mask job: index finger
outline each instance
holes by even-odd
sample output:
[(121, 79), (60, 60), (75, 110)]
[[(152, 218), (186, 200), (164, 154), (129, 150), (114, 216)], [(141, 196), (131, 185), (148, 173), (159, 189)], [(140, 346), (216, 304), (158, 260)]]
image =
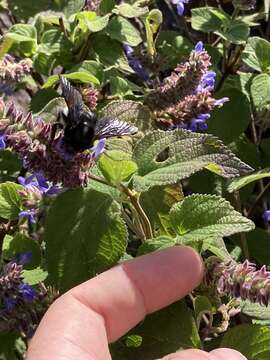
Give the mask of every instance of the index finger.
[[(142, 320), (148, 314), (172, 303), (186, 295), (199, 284), (203, 275), (203, 266), (199, 255), (189, 247), (179, 246), (152, 253), (121, 264), (76, 287), (57, 300), (44, 317), (32, 341), (27, 359), (72, 359), (76, 356), (81, 359), (89, 359), (90, 354), (94, 359), (110, 359), (107, 342), (115, 341)], [(42, 354), (42, 348), (46, 353)]]

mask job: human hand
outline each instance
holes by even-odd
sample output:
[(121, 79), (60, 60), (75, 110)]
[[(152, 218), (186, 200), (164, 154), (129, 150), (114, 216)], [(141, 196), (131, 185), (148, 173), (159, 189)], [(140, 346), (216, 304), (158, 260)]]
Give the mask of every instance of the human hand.
[[(201, 259), (191, 248), (179, 246), (152, 253), (121, 264), (72, 289), (55, 301), (43, 318), (31, 342), (27, 355), (27, 360), (104, 360), (111, 359), (107, 343), (114, 342), (141, 321), (148, 314), (158, 310), (182, 298), (200, 283), (203, 275), (203, 265)], [(209, 353), (200, 350), (190, 349), (166, 356), (163, 360), (246, 360), (244, 356), (232, 349), (217, 349)]]

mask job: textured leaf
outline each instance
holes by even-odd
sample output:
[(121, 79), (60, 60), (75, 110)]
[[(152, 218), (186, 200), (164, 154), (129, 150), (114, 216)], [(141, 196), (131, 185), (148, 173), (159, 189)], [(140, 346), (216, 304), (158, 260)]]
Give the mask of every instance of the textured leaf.
[[(148, 134), (136, 145), (133, 156), (133, 160), (138, 164), (138, 175), (135, 176), (134, 183), (135, 188), (140, 191), (145, 191), (151, 187), (161, 185), (173, 184), (180, 180), (188, 177), (196, 172), (205, 168), (225, 178), (230, 178), (250, 172), (252, 169), (236, 157), (222, 142), (212, 135), (195, 133), (185, 130), (176, 130), (172, 131), (154, 131)], [(161, 158), (165, 155), (165, 161)]]
[(81, 10), (85, 4), (85, 0), (64, 0), (64, 5), (62, 8), (63, 11), (67, 18), (68, 18), (72, 15), (75, 14)]
[(180, 301), (164, 309), (149, 316), (138, 326), (132, 330), (131, 335), (135, 334), (142, 337), (143, 341), (140, 347), (134, 348), (124, 347), (122, 340), (112, 345), (112, 357), (116, 359), (122, 360), (126, 359), (131, 360), (136, 360), (141, 359), (148, 360), (159, 359), (169, 353), (173, 353), (184, 348), (200, 348), (200, 339), (196, 327), (194, 318), (192, 316), (191, 310), (187, 307), (184, 301)]
[(146, 7), (141, 7), (136, 4), (137, 3), (130, 5), (132, 4), (124, 3), (123, 3), (116, 7), (116, 8), (114, 11), (114, 13), (118, 14), (124, 17), (130, 18), (139, 17), (148, 13), (148, 8)]
[(59, 93), (57, 93), (55, 89), (50, 88), (48, 89), (42, 89), (38, 90), (32, 98), (31, 101), (30, 106), (31, 112), (36, 113), (40, 112), (50, 101), (56, 98), (60, 99), (59, 98)]
[(106, 29), (108, 35), (113, 39), (120, 41), (121, 43), (125, 43), (131, 46), (135, 46), (139, 45), (142, 41), (142, 39), (139, 32), (128, 20), (123, 17), (119, 16), (118, 16), (111, 19)]
[(35, 27), (31, 25), (27, 24), (14, 24), (8, 31), (5, 35), (7, 38), (12, 40), (14, 44), (16, 43), (20, 52), (23, 56), (30, 56), (36, 51), (37, 45), (37, 33)]
[(246, 42), (248, 38), (250, 30), (249, 31), (249, 26), (242, 21), (238, 20), (233, 20), (229, 25), (224, 31), (220, 30), (215, 32), (216, 34), (220, 36), (227, 41), (228, 41), (234, 44), (242, 44)]
[(152, 252), (170, 247), (175, 246), (177, 243), (176, 239), (166, 236), (161, 236), (153, 239), (149, 239), (142, 244), (139, 248), (138, 253), (138, 255), (143, 255), (148, 253), (152, 253)]
[(92, 15), (93, 13), (92, 12), (84, 11), (76, 15), (76, 17), (86, 26), (86, 28), (92, 32), (98, 32), (104, 29), (105, 29), (108, 24), (110, 15), (106, 15), (102, 17), (97, 16), (93, 17)]
[(137, 169), (137, 164), (130, 160), (129, 156), (125, 153), (120, 151), (113, 150), (107, 152), (101, 156), (99, 160), (98, 165), (102, 173), (107, 180), (112, 184), (116, 186), (120, 184), (121, 182), (129, 179), (133, 173), (135, 173)]
[(174, 204), (178, 202), (184, 198), (180, 185), (171, 185), (164, 187), (154, 187), (147, 191), (141, 194), (140, 201), (144, 210), (146, 213), (150, 221), (155, 234), (155, 235), (174, 234), (171, 225), (169, 218), (169, 213), (170, 209)]
[(22, 276), (23, 276), (25, 282), (29, 284), (30, 285), (35, 285), (39, 283), (44, 281), (47, 277), (48, 276), (48, 272), (39, 267), (38, 268), (31, 270), (23, 270)]
[(246, 218), (236, 211), (234, 209), (229, 202), (219, 196), (211, 195), (194, 194), (185, 198), (183, 201), (173, 206), (170, 212), (170, 216), (171, 222), (176, 232), (179, 236), (179, 240), (185, 243), (212, 238), (216, 239), (222, 237), (241, 232), (246, 232), (252, 230), (255, 226), (253, 222)]
[(246, 324), (236, 326), (228, 331), (223, 338), (221, 343), (221, 347), (225, 347), (232, 348), (240, 352), (250, 360), (266, 360), (270, 358), (270, 328), (265, 326)]
[(92, 35), (92, 43), (97, 59), (105, 65), (103, 66), (111, 66), (119, 68), (119, 69), (129, 73), (133, 73), (133, 71), (128, 64), (128, 61), (125, 55), (121, 44), (116, 40), (111, 39), (110, 37), (99, 33), (95, 33), (97, 34)]
[(251, 302), (247, 300), (248, 301), (241, 301), (241, 305), (240, 303), (241, 308), (241, 312), (249, 316), (253, 319), (261, 320), (266, 321), (270, 324), (270, 307), (266, 307), (257, 303), (251, 303)]
[(115, 5), (115, 0), (101, 0), (101, 1), (100, 5), (99, 10), (102, 15), (108, 14), (106, 13), (111, 13)]
[(253, 102), (256, 108), (257, 107), (262, 107), (270, 104), (270, 76), (267, 74), (258, 74), (252, 81), (251, 87), (250, 89)]
[(74, 72), (86, 72), (91, 74), (96, 77), (99, 81), (101, 84), (104, 80), (104, 76), (103, 65), (95, 61), (91, 60), (86, 60), (81, 63), (74, 66), (70, 71), (71, 73)]
[(270, 168), (265, 168), (249, 175), (245, 176), (232, 180), (228, 186), (228, 190), (229, 192), (233, 192), (238, 190), (252, 182), (262, 179), (266, 177), (270, 177)]
[(5, 183), (0, 184), (0, 217), (10, 220), (14, 220), (18, 218), (18, 214), (20, 210), (21, 206), (21, 202), (20, 197), (18, 193), (18, 190), (22, 190), (24, 188), (20, 185), (12, 182), (7, 182)]
[(61, 51), (66, 54), (71, 50), (72, 43), (71, 45), (71, 43), (61, 31), (57, 29), (50, 29), (43, 33), (41, 40), (40, 49), (39, 48), (40, 51), (49, 55), (53, 53), (58, 53)]
[(88, 188), (69, 191), (59, 196), (53, 204), (48, 214), (44, 237), (46, 244), (46, 256), (48, 267), (50, 283), (62, 290), (66, 290), (96, 274), (100, 270), (115, 264), (125, 252), (127, 235), (127, 231), (124, 223), (120, 216), (120, 206), (113, 200), (111, 196), (92, 190)]
[(115, 117), (121, 120), (134, 124), (141, 132), (145, 133), (151, 129), (151, 115), (147, 107), (138, 102), (127, 100), (120, 100), (118, 101), (114, 101), (110, 102), (107, 106), (102, 109), (100, 116), (111, 117)]
[(221, 29), (222, 25), (223, 24), (227, 22), (228, 24), (229, 20), (229, 16), (225, 13), (224, 12), (217, 9), (217, 8), (205, 6), (206, 7), (203, 7), (192, 9), (192, 16), (191, 20), (192, 20), (191, 24), (193, 29), (205, 32), (215, 31)]
[(34, 116), (42, 116), (42, 119), (46, 122), (55, 122), (57, 119), (59, 114), (66, 106), (65, 100), (61, 97), (57, 97), (48, 102), (46, 106), (37, 113), (34, 114)]
[[(67, 73), (63, 75), (66, 78), (72, 80), (79, 81), (83, 83), (89, 84), (90, 83), (97, 85), (99, 85), (99, 80), (94, 76), (88, 72), (75, 72), (71, 73)], [(46, 82), (43, 86), (42, 88), (45, 89), (49, 88), (55, 85), (59, 80), (59, 76), (57, 75), (53, 75), (49, 77)]]
[(249, 38), (246, 46), (243, 53), (242, 58), (245, 63), (254, 69), (260, 72), (265, 72), (269, 71), (270, 67), (270, 44), (267, 40), (257, 37), (253, 37)]

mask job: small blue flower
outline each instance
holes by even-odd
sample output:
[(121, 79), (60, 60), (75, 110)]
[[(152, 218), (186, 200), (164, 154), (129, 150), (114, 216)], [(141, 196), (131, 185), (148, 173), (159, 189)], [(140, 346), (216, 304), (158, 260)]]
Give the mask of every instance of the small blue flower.
[(127, 56), (129, 65), (138, 75), (140, 77), (145, 81), (146, 81), (149, 79), (149, 75), (148, 73), (143, 67), (139, 60), (134, 57), (134, 49), (128, 45), (124, 43), (123, 47)]
[(224, 103), (230, 100), (229, 99), (228, 97), (223, 97), (223, 98), (216, 100), (214, 104), (215, 106), (219, 107), (223, 106)]
[(214, 90), (216, 75), (217, 74), (213, 71), (208, 71), (208, 72), (204, 74), (200, 82), (200, 83), (197, 88), (197, 93), (199, 93), (206, 90), (210, 92)]
[(35, 224), (36, 222), (36, 210), (22, 210), (24, 211), (20, 211), (18, 215), (20, 216), (18, 217), (23, 217), (27, 218), (30, 223), (31, 224)]
[(0, 85), (0, 92), (3, 92), (5, 95), (10, 96), (14, 94), (14, 92), (9, 84), (3, 83), (1, 84)]
[(20, 253), (15, 256), (14, 258), (14, 262), (15, 262), (20, 265), (25, 265), (31, 262), (32, 258), (32, 253), (31, 251), (27, 251), (27, 252)]
[(177, 6), (177, 14), (180, 16), (182, 16), (184, 12), (185, 8), (185, 7), (184, 3), (185, 4), (189, 3), (189, 0), (172, 0), (172, 3)]
[(195, 46), (194, 51), (197, 52), (202, 52), (204, 49), (204, 45), (202, 41), (199, 41)]
[(103, 138), (99, 140), (97, 144), (94, 147), (93, 146), (91, 150), (93, 151), (93, 155), (95, 159), (101, 155), (105, 150), (106, 140), (107, 139)]
[(270, 210), (268, 210), (264, 212), (262, 216), (262, 218), (266, 221), (270, 221)]
[(194, 132), (199, 131), (205, 131), (208, 127), (208, 126), (205, 120), (198, 118), (194, 119), (191, 122), (189, 129)]
[(28, 284), (27, 283), (23, 283), (19, 285), (19, 291), (22, 296), (24, 300), (31, 302), (33, 301), (36, 295), (36, 292), (34, 288)]
[(6, 147), (5, 139), (4, 136), (0, 136), (0, 150), (4, 150)]

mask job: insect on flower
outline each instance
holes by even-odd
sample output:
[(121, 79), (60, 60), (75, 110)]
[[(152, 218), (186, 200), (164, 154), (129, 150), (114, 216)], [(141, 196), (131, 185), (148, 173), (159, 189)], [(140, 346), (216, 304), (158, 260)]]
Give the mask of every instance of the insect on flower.
[[(98, 119), (96, 114), (91, 111), (83, 102), (82, 96), (78, 90), (73, 87), (67, 79), (62, 76), (60, 78), (60, 84), (63, 96), (67, 105), (67, 111), (63, 110), (64, 130), (63, 142), (66, 148), (71, 152), (80, 152), (92, 147), (95, 140), (103, 139), (116, 136), (131, 135), (135, 134), (138, 130), (136, 127), (129, 124), (116, 118), (105, 117)], [(59, 126), (58, 122), (55, 126)]]

